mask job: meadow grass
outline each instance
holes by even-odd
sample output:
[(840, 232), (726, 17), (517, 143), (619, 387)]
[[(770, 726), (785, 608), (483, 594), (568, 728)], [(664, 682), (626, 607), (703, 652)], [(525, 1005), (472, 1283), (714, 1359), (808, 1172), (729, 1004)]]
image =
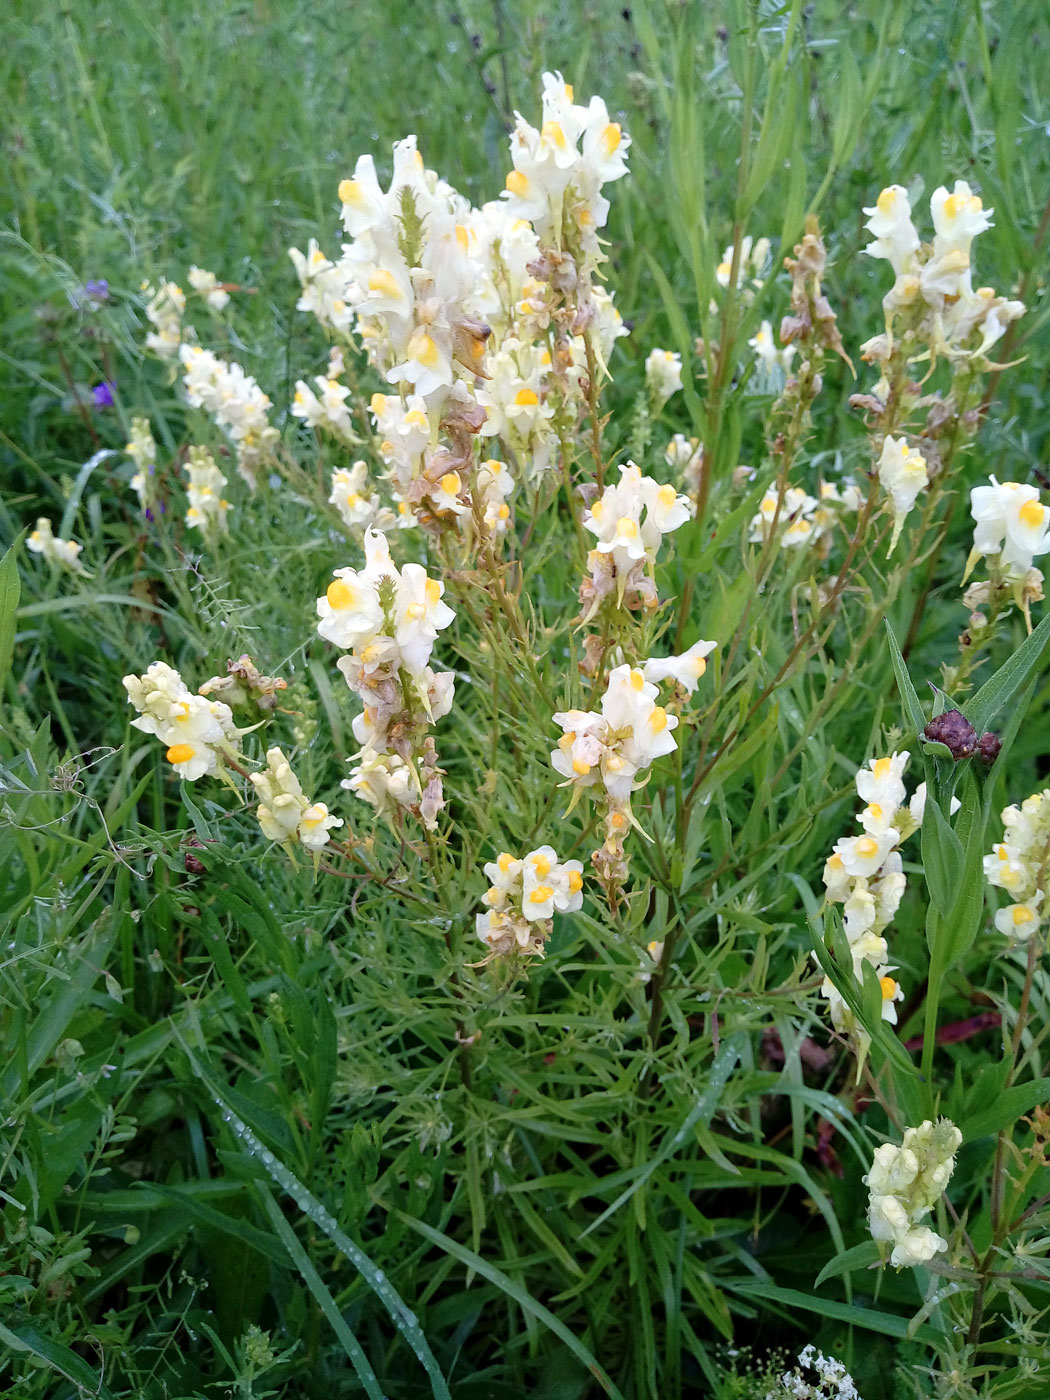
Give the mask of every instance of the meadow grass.
[[(896, 1035), (876, 1034), (874, 1087), (857, 1088), (855, 1059), (826, 1031), (812, 957), (826, 853), (853, 818), (853, 773), (872, 752), (917, 745), (882, 623), (888, 618), (920, 693), (958, 659), (967, 490), (989, 475), (1042, 485), (1047, 442), (1048, 23), (1038, 0), (999, 5), (494, 5), (137, 3), (75, 8), (44, 0), (6, 16), (0, 78), (5, 121), (0, 276), (0, 538), (6, 548), (41, 514), (83, 542), (92, 578), (71, 582), (23, 554), (0, 574), (1, 1115), (0, 1376), (17, 1399), (154, 1396), (765, 1396), (774, 1359), (812, 1340), (847, 1363), (865, 1400), (910, 1395), (1042, 1396), (1031, 1362), (1045, 1352), (1044, 1214), (1032, 1207), (1025, 1268), (990, 1304), (983, 1341), (960, 1337), (951, 1275), (872, 1271), (863, 1175), (898, 1106), (948, 1114), (965, 1132), (951, 1197), (981, 1252), (998, 1222), (988, 1182), (1012, 1171), (1033, 1202), (1050, 1189), (1023, 1118), (1046, 1099), (1048, 982), (987, 925), (935, 983), (940, 1024), (974, 1026), (919, 1067), (903, 1044), (924, 1037), (930, 957), (918, 840), (906, 868), (916, 882), (895, 923), (894, 957), (909, 988)], [(279, 731), (307, 791), (332, 793), (355, 749), (346, 697), (313, 633), (313, 600), (359, 551), (325, 514), (323, 471), (341, 459), (283, 414), (296, 379), (324, 367), (325, 339), (296, 304), (288, 246), (336, 242), (337, 184), (364, 150), (387, 172), (392, 142), (415, 131), (427, 161), (476, 204), (502, 188), (513, 110), (533, 114), (546, 68), (603, 97), (633, 138), (630, 176), (613, 188), (608, 273), (632, 336), (618, 343), (603, 403), (606, 458), (637, 454), (658, 477), (670, 433), (699, 436), (722, 485), (716, 531), (688, 532), (658, 573), (668, 638), (719, 640), (684, 769), (647, 794), (627, 898), (614, 916), (597, 897), (563, 921), (527, 978), (473, 965), (481, 862), (552, 837), (561, 857), (588, 860), (595, 821), (552, 785), (550, 712), (578, 699), (575, 593), (580, 566), (564, 507), (531, 520), (519, 587), (533, 670), (465, 567), (448, 575), (463, 625), (437, 645), (463, 680), (440, 743), (451, 822), (426, 843), (347, 809), (373, 875), (320, 873), (263, 849), (252, 814), (215, 785), (174, 783), (148, 737), (131, 728), (120, 678), (162, 656), (200, 682), (242, 651), (288, 682)], [(760, 590), (739, 541), (761, 489), (730, 498), (732, 468), (765, 462), (770, 399), (743, 375), (690, 386), (650, 421), (642, 363), (654, 344), (683, 353), (716, 334), (713, 269), (737, 233), (769, 234), (786, 255), (815, 213), (829, 246), (827, 289), (861, 380), (831, 361), (803, 456), (809, 473), (866, 475), (871, 446), (847, 400), (866, 382), (855, 348), (881, 328), (882, 269), (865, 257), (862, 207), (892, 182), (929, 193), (959, 177), (979, 187), (996, 225), (980, 238), (980, 276), (1030, 307), (1005, 344), (1015, 367), (988, 376), (980, 437), (958, 462), (942, 539), (867, 560), (832, 631), (794, 652), (820, 618), (813, 560), (788, 561)], [(208, 554), (168, 525), (143, 535), (119, 456), (135, 414), (147, 414), (166, 459), (210, 429), (142, 350), (141, 280), (179, 276), (194, 261), (243, 288), (223, 329), (226, 350), (271, 392), (285, 446), (306, 468), (296, 487), (236, 496), (229, 542)], [(1004, 674), (996, 721), (1010, 744), (980, 795), (984, 816), (1040, 787), (1047, 765), (1045, 674), (1000, 671), (1026, 637), (1020, 618), (1004, 626), (976, 683)], [(738, 345), (785, 308), (785, 282), (771, 276), (735, 328)], [(84, 306), (83, 283), (104, 277), (111, 294), (100, 310)], [(654, 975), (648, 941), (674, 947), (673, 968)], [(112, 409), (89, 405), (100, 381), (116, 385)], [(1008, 1055), (1023, 990), (1029, 1028)]]

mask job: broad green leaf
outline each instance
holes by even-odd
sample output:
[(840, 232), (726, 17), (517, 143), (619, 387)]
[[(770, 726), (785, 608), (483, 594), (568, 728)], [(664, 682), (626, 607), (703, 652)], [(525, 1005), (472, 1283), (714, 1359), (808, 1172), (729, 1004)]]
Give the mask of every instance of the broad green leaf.
[(1050, 1076), (1008, 1088), (1000, 1093), (995, 1102), (990, 1108), (959, 1125), (965, 1141), (972, 1141), (985, 1136), (996, 1134), (1011, 1126), (1024, 1114), (1034, 1107), (1050, 1101)]
[(75, 1386), (80, 1394), (96, 1397), (100, 1400), (112, 1400), (112, 1393), (98, 1373), (82, 1358), (68, 1347), (46, 1336), (31, 1322), (17, 1319), (9, 1314), (6, 1324), (0, 1321), (0, 1340), (14, 1352), (31, 1354), (40, 1362)]
[(964, 866), (964, 853), (962, 843), (948, 822), (933, 794), (929, 791), (921, 831), (921, 847), (924, 871), (931, 898), (936, 908), (946, 916), (952, 908)]
[(926, 718), (901, 653), (890, 621), (887, 618), (885, 624), (892, 664), (900, 696), (909, 722), (917, 737), (921, 735), (926, 723)]
[(827, 1279), (859, 1269), (867, 1269), (880, 1261), (879, 1247), (874, 1240), (867, 1240), (836, 1256), (823, 1267), (814, 1282), (814, 1289), (819, 1288)]

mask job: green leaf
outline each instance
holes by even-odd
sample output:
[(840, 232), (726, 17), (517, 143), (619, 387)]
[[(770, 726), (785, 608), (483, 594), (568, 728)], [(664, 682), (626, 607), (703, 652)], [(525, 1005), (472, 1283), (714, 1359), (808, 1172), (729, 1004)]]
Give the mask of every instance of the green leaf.
[(6, 1325), (0, 1321), (0, 1340), (14, 1351), (30, 1354), (49, 1368), (77, 1387), (79, 1392), (103, 1400), (112, 1400), (112, 1393), (101, 1378), (90, 1365), (68, 1347), (45, 1336), (32, 1323), (15, 1321), (9, 1317)]
[(880, 1261), (879, 1247), (874, 1240), (867, 1240), (837, 1255), (822, 1268), (813, 1285), (815, 1289), (828, 1279), (862, 1268), (867, 1269)]
[(12, 544), (0, 561), (0, 715), (2, 715), (2, 700), (5, 683), (10, 670), (13, 653), (16, 624), (15, 620), (20, 596), (20, 581), (16, 561), (16, 546)]
[(1011, 1126), (1027, 1111), (1050, 1100), (1050, 1076), (1007, 1089), (999, 1094), (992, 1107), (960, 1125), (965, 1141), (970, 1142), (979, 1138), (996, 1134)]
[(924, 870), (932, 902), (941, 913), (947, 915), (952, 908), (964, 865), (964, 853), (962, 844), (931, 792), (928, 794), (921, 831), (921, 847)]
[(1032, 633), (1003, 665), (962, 708), (964, 715), (979, 733), (986, 731), (992, 720), (1014, 697), (1040, 663), (1050, 638), (1050, 611)]
[(943, 1343), (943, 1335), (925, 1324), (913, 1328), (909, 1319), (854, 1303), (848, 1304), (792, 1289), (759, 1282), (725, 1280), (725, 1286), (745, 1297), (781, 1303), (792, 1312), (799, 1310), (814, 1312), (890, 1337), (914, 1339), (931, 1345)]
[(606, 1394), (616, 1400), (623, 1400), (622, 1394), (605, 1371), (581, 1341), (545, 1307), (534, 1299), (527, 1290), (481, 1256), (434, 1228), (398, 1210), (398, 1218), (471, 1270), (495, 1285), (529, 1314), (541, 1322), (560, 1339), (587, 1368)]
[(370, 1400), (384, 1400), (384, 1395), (371, 1364), (353, 1333), (345, 1321), (338, 1307), (295, 1233), (265, 1186), (257, 1183), (256, 1187), (273, 1227), (343, 1347)]
[(690, 1140), (697, 1125), (710, 1123), (721, 1099), (722, 1093), (730, 1075), (748, 1046), (744, 1035), (736, 1034), (729, 1037), (720, 1049), (713, 1063), (704, 1089), (683, 1122), (651, 1159), (647, 1161), (631, 1183), (582, 1233), (580, 1239), (588, 1236), (633, 1196), (662, 1164), (668, 1160)]
[(390, 1282), (362, 1250), (344, 1232), (331, 1214), (298, 1178), (255, 1134), (230, 1106), (229, 1095), (202, 1066), (187, 1045), (183, 1046), (196, 1076), (204, 1085), (236, 1139), (295, 1203), (309, 1220), (323, 1232), (357, 1271), (383, 1304), (398, 1330), (426, 1371), (436, 1400), (451, 1400), (449, 1389), (439, 1366), (414, 1314), (406, 1305)]
[(922, 735), (926, 722), (925, 716), (904, 661), (890, 621), (886, 619), (885, 623), (892, 664), (899, 692), (909, 721), (917, 737)]

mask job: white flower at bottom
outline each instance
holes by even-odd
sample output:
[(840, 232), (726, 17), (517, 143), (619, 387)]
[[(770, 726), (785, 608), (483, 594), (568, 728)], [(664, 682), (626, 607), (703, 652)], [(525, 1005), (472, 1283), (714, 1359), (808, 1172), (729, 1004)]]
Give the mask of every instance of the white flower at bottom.
[(928, 1227), (916, 1227), (909, 1230), (899, 1238), (890, 1256), (890, 1262), (895, 1268), (910, 1267), (927, 1262), (937, 1254), (947, 1249), (947, 1242)]
[(997, 911), (994, 921), (996, 929), (1004, 935), (1024, 941), (1039, 929), (1040, 921), (1039, 907), (1043, 898), (1043, 891), (1037, 890), (1035, 894), (1024, 903), (1013, 904)]

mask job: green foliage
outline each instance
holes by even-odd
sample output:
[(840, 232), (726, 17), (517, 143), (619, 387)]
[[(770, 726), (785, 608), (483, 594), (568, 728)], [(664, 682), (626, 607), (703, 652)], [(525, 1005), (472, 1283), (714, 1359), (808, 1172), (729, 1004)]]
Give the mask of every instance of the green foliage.
[[(11, 16), (0, 71), (7, 122), (0, 277), (0, 540), (0, 975), (0, 1378), (18, 1399), (256, 1396), (763, 1396), (806, 1340), (845, 1360), (865, 1398), (945, 1394), (953, 1366), (979, 1396), (1036, 1400), (1046, 1344), (1048, 976), (991, 928), (980, 861), (1001, 832), (998, 812), (1045, 782), (1046, 618), (1030, 634), (1008, 619), (954, 702), (1005, 741), (993, 767), (964, 776), (918, 737), (932, 712), (923, 684), (957, 656), (968, 490), (989, 475), (1035, 482), (1047, 452), (1046, 13), (1035, 0), (995, 6), (787, 4), (489, 5), (160, 3), (70, 7), (48, 2)], [(321, 336), (300, 314), (287, 248), (336, 230), (336, 186), (364, 150), (387, 169), (391, 142), (414, 130), (428, 162), (477, 204), (502, 186), (512, 111), (532, 113), (545, 67), (604, 97), (632, 137), (631, 174), (613, 193), (609, 277), (633, 335), (618, 345), (602, 407), (605, 460), (631, 453), (664, 481), (663, 445), (677, 431), (704, 445), (710, 508), (662, 554), (643, 655), (681, 650), (700, 635), (719, 644), (670, 755), (640, 798), (626, 897), (611, 909), (594, 889), (524, 978), (481, 958), (473, 930), (486, 860), (551, 839), (562, 859), (586, 859), (600, 838), (592, 815), (553, 786), (551, 710), (588, 699), (574, 617), (583, 556), (564, 497), (523, 506), (504, 606), (483, 571), (432, 546), (460, 621), (438, 644), (457, 673), (457, 703), (438, 740), (449, 807), (437, 839), (385, 825), (337, 786), (355, 749), (348, 697), (313, 629), (313, 600), (360, 551), (325, 508), (325, 472), (346, 459), (284, 414), (295, 378), (325, 361)], [(813, 554), (748, 547), (747, 525), (776, 473), (765, 434), (772, 401), (752, 380), (747, 339), (786, 311), (786, 281), (771, 275), (751, 299), (716, 296), (714, 266), (743, 233), (776, 235), (785, 255), (817, 214), (829, 248), (828, 291), (861, 382), (833, 356), (798, 459), (810, 490), (823, 475), (869, 481), (872, 445), (847, 400), (870, 383), (856, 348), (882, 327), (880, 268), (864, 256), (861, 207), (892, 181), (922, 191), (968, 177), (997, 211), (980, 249), (983, 278), (1029, 303), (989, 384), (982, 434), (953, 460), (937, 505), (890, 560), (876, 522), (848, 588), (826, 606), (831, 567)], [(243, 651), (289, 685), (256, 745), (283, 744), (304, 784), (352, 823), (357, 863), (316, 869), (264, 847), (252, 811), (220, 784), (172, 782), (153, 739), (130, 727), (120, 678), (163, 656), (197, 684)], [(180, 451), (212, 430), (142, 349), (142, 280), (179, 275), (197, 261), (239, 288), (214, 342), (267, 386), (296, 478), (234, 498), (230, 542), (206, 551), (181, 528)], [(855, 768), (891, 747), (908, 748), (930, 791), (892, 944), (906, 996), (897, 1028), (883, 1023), (877, 978), (857, 982), (840, 918), (822, 902), (822, 863), (852, 819)], [(955, 1243), (931, 1269), (875, 1272), (862, 1179), (876, 1144), (934, 1113), (951, 1115), (966, 1139), (938, 1229)], [(165, 515), (142, 527), (122, 449), (137, 413), (152, 422)], [(642, 362), (654, 343), (678, 349), (696, 374), (658, 414), (645, 409)], [(23, 544), (38, 514), (83, 543), (89, 579), (54, 573)], [(854, 1053), (826, 1028), (823, 972), (871, 1038), (861, 1085)], [(115, 384), (114, 407), (94, 407), (91, 386)], [(83, 287), (101, 277), (111, 294), (96, 306)], [(415, 210), (405, 209), (404, 239), (422, 237)]]

